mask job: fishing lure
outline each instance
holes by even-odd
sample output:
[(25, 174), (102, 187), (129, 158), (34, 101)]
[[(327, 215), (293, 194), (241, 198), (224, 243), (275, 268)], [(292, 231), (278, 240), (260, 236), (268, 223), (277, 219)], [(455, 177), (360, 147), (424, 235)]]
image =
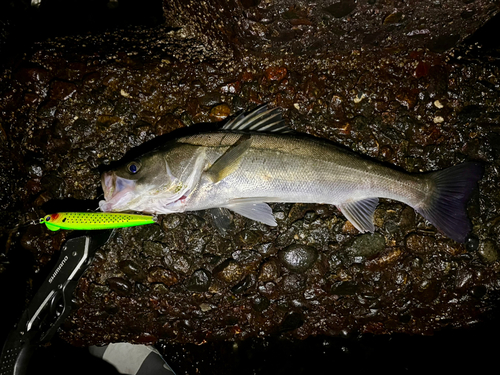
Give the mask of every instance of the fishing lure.
[(156, 222), (153, 216), (121, 213), (78, 212), (61, 212), (47, 215), (40, 219), (39, 222), (45, 224), (49, 230), (56, 231), (60, 229), (75, 230), (92, 230), (111, 229), (136, 226), (155, 223)]

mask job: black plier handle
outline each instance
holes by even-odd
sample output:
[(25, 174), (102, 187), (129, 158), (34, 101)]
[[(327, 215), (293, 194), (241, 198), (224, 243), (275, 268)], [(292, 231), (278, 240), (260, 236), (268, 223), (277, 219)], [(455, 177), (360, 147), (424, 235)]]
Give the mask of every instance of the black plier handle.
[(92, 261), (97, 250), (106, 243), (112, 232), (111, 230), (87, 231), (82, 235), (69, 239), (63, 246), (57, 263), (31, 301), (14, 328), (9, 334), (0, 355), (0, 375), (25, 375), (30, 357), (38, 346), (49, 341), (70, 313), (72, 305), (71, 300), (78, 281)]

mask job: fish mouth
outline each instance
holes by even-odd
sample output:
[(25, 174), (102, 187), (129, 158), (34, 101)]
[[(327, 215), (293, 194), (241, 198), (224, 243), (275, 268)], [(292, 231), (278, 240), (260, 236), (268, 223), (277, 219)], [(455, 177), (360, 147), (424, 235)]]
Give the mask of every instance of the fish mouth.
[(136, 181), (127, 179), (118, 176), (113, 172), (104, 172), (101, 177), (101, 183), (104, 193), (104, 200), (100, 201), (99, 204), (101, 211), (106, 212), (126, 210), (127, 208), (127, 204), (132, 198), (136, 185)]
[(112, 172), (106, 172), (101, 175), (101, 183), (104, 193), (104, 199), (107, 201), (112, 198), (115, 187), (116, 181), (116, 175)]

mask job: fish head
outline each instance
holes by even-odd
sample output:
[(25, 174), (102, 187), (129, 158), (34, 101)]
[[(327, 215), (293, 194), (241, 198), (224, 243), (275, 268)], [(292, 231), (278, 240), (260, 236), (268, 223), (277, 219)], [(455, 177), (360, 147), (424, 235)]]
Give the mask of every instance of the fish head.
[(108, 212), (137, 211), (151, 213), (162, 213), (164, 207), (178, 200), (182, 195), (184, 188), (182, 181), (174, 176), (166, 160), (161, 153), (150, 153), (142, 156), (131, 161), (124, 163), (119, 167), (111, 171), (105, 172), (101, 175), (101, 182), (104, 193), (104, 200), (99, 202), (100, 209), (104, 212)]

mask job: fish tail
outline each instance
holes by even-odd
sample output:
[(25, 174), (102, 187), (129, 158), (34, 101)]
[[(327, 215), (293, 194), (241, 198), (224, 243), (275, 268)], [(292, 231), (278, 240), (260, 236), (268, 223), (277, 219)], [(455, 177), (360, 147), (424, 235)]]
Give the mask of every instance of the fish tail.
[(466, 237), (471, 228), (471, 224), (468, 218), (466, 210), (466, 206), (472, 192), (483, 173), (483, 166), (479, 163), (471, 162), (467, 162), (462, 164), (439, 171), (430, 173), (427, 177), (433, 186), (432, 192), (420, 207), (415, 208), (422, 216), (430, 222), (444, 234), (450, 238), (461, 243), (465, 242)]

